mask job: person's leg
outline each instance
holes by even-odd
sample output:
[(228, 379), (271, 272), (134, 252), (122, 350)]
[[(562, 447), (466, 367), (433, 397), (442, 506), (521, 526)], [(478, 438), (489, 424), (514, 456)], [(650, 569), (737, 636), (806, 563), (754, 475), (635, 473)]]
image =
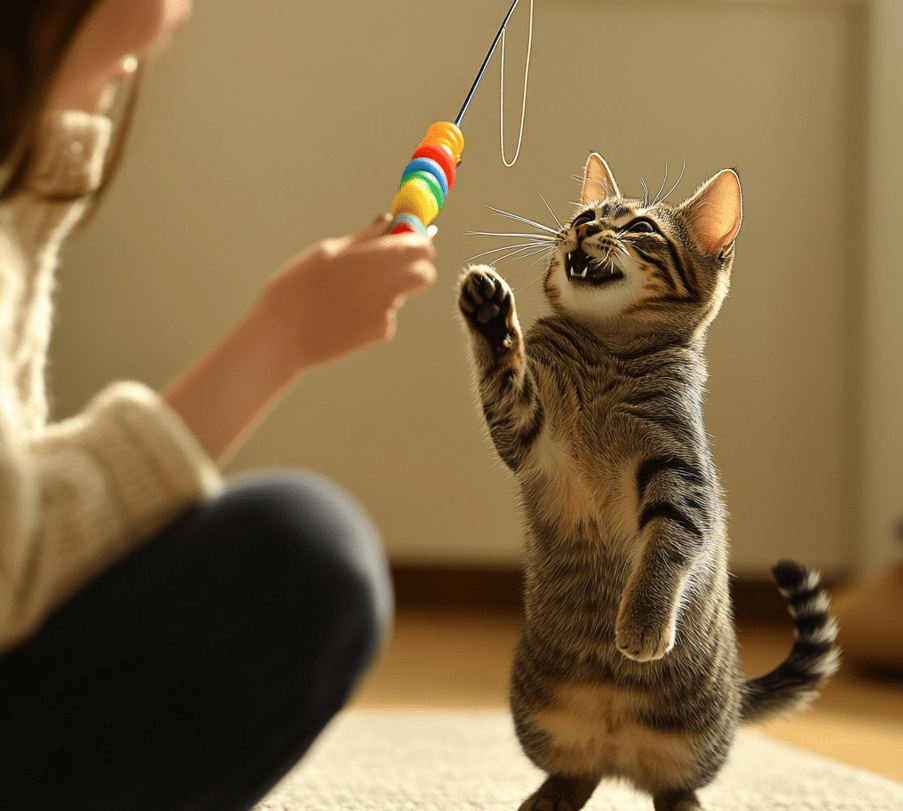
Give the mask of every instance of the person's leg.
[(368, 519), (352, 499), (317, 477), (281, 474), (235, 484), (222, 497), (196, 508), (147, 545), (111, 569), (56, 613), (35, 636), (0, 660), (0, 790), (4, 811), (128, 809), (132, 811), (230, 811), (249, 808), (297, 761), (344, 703), (378, 649), (392, 614), (391, 588), (380, 540)]

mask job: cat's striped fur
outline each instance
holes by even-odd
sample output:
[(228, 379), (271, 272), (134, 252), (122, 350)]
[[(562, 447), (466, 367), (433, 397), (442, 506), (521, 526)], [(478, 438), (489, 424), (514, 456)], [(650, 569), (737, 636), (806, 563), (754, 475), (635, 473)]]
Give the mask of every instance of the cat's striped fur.
[(575, 217), (555, 236), (544, 287), (553, 312), (522, 334), (510, 288), (489, 266), (470, 267), (461, 280), (459, 306), (471, 339), (480, 399), (492, 443), (518, 483), (526, 527), (524, 622), (512, 669), (511, 701), (516, 730), (526, 754), (550, 776), (522, 806), (523, 811), (577, 811), (603, 778), (626, 778), (653, 796), (656, 811), (688, 811), (699, 808), (695, 790), (711, 781), (724, 762), (738, 724), (784, 713), (806, 704), (837, 665), (836, 630), (816, 574), (792, 562), (781, 562), (772, 570), (796, 620), (797, 638), (789, 658), (768, 676), (745, 681), (740, 671), (729, 591), (725, 507), (702, 420), (705, 334), (728, 291), (734, 244), (742, 216), (739, 180), (733, 171), (719, 172), (682, 206), (623, 198), (604, 160), (593, 154), (586, 167), (582, 203)]

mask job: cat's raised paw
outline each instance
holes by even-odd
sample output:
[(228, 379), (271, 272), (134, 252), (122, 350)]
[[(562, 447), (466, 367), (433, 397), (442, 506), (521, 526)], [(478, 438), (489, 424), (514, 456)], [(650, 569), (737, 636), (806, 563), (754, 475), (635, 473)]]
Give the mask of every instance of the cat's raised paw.
[(517, 327), (514, 315), (514, 299), (510, 288), (505, 281), (490, 268), (485, 266), (471, 269), (461, 280), (459, 294), (459, 307), (463, 316), (472, 329), (484, 337), (496, 353), (502, 354), (513, 346), (517, 333)]
[(652, 623), (643, 625), (621, 619), (616, 626), (616, 644), (620, 652), (626, 657), (635, 661), (642, 662), (654, 661), (662, 658), (674, 647), (677, 629), (672, 626), (659, 627)]

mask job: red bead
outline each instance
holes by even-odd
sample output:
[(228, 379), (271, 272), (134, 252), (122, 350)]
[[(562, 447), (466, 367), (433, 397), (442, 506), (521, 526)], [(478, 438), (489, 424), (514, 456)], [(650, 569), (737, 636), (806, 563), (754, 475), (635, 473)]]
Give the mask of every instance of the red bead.
[(426, 236), (428, 232), (425, 226), (416, 215), (405, 213), (399, 213), (391, 223), (390, 234), (409, 233), (414, 233)]
[(456, 169), (456, 164), (451, 151), (447, 146), (435, 144), (422, 143), (412, 157), (417, 158), (423, 157), (431, 159), (437, 162), (442, 168), (448, 183), (449, 190), (453, 187), (455, 179)]

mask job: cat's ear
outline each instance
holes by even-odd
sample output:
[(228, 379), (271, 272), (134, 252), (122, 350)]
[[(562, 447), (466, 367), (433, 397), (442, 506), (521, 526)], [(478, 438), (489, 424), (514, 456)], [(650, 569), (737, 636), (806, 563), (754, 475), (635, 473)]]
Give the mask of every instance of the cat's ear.
[(591, 153), (585, 168), (581, 200), (584, 205), (614, 197), (620, 197), (621, 193), (610, 169), (602, 157), (596, 153)]
[(727, 169), (718, 173), (708, 181), (689, 199), (681, 207), (687, 214), (687, 220), (692, 237), (699, 251), (707, 256), (721, 251), (727, 254), (730, 250), (742, 224), (742, 197), (738, 175), (732, 170)]

